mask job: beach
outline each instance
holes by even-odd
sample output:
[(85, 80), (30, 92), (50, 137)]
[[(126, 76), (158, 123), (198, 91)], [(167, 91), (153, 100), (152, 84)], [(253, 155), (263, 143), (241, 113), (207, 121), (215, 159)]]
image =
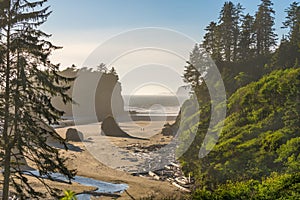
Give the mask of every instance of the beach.
[(70, 128), (74, 128), (83, 133), (84, 137), (82, 142), (68, 142), (70, 149), (69, 151), (60, 150), (61, 155), (69, 158), (68, 165), (69, 167), (77, 170), (77, 175), (113, 183), (123, 183), (128, 184), (129, 187), (126, 192), (122, 192), (120, 199), (132, 199), (133, 196), (136, 199), (147, 197), (154, 196), (158, 199), (170, 196), (180, 196), (181, 192), (169, 183), (150, 179), (145, 177), (133, 176), (131, 173), (137, 172), (137, 166), (142, 165), (143, 163), (135, 153), (141, 153), (140, 155), (145, 155), (145, 152), (136, 152), (136, 148), (129, 148), (136, 146), (141, 149), (155, 146), (162, 147), (167, 144), (172, 140), (172, 136), (163, 136), (160, 132), (165, 121), (133, 121), (131, 122), (123, 122), (119, 123), (120, 128), (135, 137), (147, 138), (147, 140), (142, 140), (133, 138), (111, 137), (101, 135), (101, 123), (97, 123), (85, 125), (72, 126), (61, 128), (57, 128), (56, 130), (64, 139), (66, 136), (66, 131)]

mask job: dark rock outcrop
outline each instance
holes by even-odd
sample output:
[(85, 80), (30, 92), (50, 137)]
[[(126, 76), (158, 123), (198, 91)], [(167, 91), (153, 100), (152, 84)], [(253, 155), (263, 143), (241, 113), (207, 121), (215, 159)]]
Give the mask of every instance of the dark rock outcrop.
[(116, 122), (114, 118), (111, 116), (107, 116), (103, 121), (101, 127), (102, 132), (100, 133), (103, 135), (115, 137), (122, 137), (131, 138), (135, 139), (148, 140), (148, 138), (141, 138), (133, 136), (130, 135), (122, 130)]
[(77, 142), (81, 142), (83, 139), (84, 138), (82, 133), (73, 128), (69, 128), (68, 130), (67, 128), (66, 136), (66, 140), (69, 141)]
[(107, 116), (116, 116), (114, 117), (120, 116), (123, 112), (124, 114), (124, 103), (123, 99), (121, 95), (121, 84), (122, 83), (118, 82), (118, 78), (113, 74), (102, 74), (98, 84), (97, 86), (95, 98), (95, 106), (97, 117), (99, 121), (103, 121)]
[(113, 117), (111, 116), (107, 116), (103, 121), (101, 126), (102, 134), (107, 136), (120, 137), (132, 137), (129, 135), (120, 128)]
[(172, 127), (168, 122), (166, 125), (165, 123), (163, 130), (162, 128), (162, 132), (161, 132), (163, 136), (173, 136), (174, 135), (174, 131)]
[[(124, 103), (123, 99), (121, 95), (121, 85), (116, 74), (107, 72), (107, 73), (85, 69), (68, 68), (59, 74), (66, 77), (76, 77), (81, 80), (77, 82), (76, 88), (77, 92), (80, 91), (80, 97), (74, 101), (78, 104), (72, 105), (80, 107), (85, 103), (87, 98), (92, 103), (87, 106), (82, 106), (85, 108), (79, 108), (80, 112), (80, 117), (89, 119), (88, 118), (95, 113), (98, 121), (103, 121), (106, 116), (110, 115), (116, 117), (124, 115)], [(57, 108), (65, 112), (64, 117), (73, 117), (72, 107), (71, 103), (64, 104), (61, 98), (54, 98), (51, 103)], [(71, 88), (67, 91), (68, 95), (72, 96), (74, 87), (74, 82), (70, 84)], [(94, 96), (94, 99), (89, 99)]]

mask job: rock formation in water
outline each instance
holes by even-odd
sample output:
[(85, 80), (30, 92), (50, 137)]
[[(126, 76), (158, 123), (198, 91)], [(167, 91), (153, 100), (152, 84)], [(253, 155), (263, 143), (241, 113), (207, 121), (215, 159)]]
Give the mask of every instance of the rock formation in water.
[[(85, 69), (68, 68), (60, 73), (62, 75), (66, 77), (76, 77), (76, 81), (70, 84), (71, 87), (68, 93), (71, 96), (76, 96), (77, 99), (74, 99), (76, 104), (69, 103), (65, 105), (60, 98), (54, 98), (52, 102), (55, 107), (65, 112), (64, 117), (68, 117), (72, 118), (74, 110), (72, 112), (72, 105), (77, 110), (75, 114), (83, 118), (93, 118), (95, 114), (98, 121), (103, 121), (105, 117), (110, 115), (116, 117), (120, 116), (124, 114), (124, 103), (123, 99), (121, 95), (121, 84), (118, 80), (118, 77), (115, 72), (102, 72)], [(75, 95), (73, 95), (74, 89), (74, 84), (76, 84), (76, 88)]]
[(121, 85), (119, 81), (118, 83), (118, 78), (116, 75), (108, 73), (109, 74), (102, 74), (102, 75), (97, 86), (95, 100), (95, 107), (98, 119), (100, 121), (104, 120), (107, 116), (112, 116), (116, 117), (123, 114), (124, 112), (124, 103), (123, 99), (121, 95)]

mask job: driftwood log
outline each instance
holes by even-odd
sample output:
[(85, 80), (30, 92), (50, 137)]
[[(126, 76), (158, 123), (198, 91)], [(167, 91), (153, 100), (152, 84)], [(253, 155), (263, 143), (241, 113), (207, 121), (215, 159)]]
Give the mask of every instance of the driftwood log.
[(97, 192), (95, 191), (85, 191), (81, 193), (78, 193), (78, 195), (83, 194), (87, 194), (95, 196), (103, 196), (117, 198), (121, 196), (122, 195), (111, 193)]
[(149, 171), (148, 174), (152, 177), (157, 180), (160, 180), (160, 177), (158, 175), (151, 171)]
[(181, 186), (175, 182), (174, 182), (171, 184), (183, 191), (186, 192), (190, 193), (191, 191), (190, 190), (186, 188)]

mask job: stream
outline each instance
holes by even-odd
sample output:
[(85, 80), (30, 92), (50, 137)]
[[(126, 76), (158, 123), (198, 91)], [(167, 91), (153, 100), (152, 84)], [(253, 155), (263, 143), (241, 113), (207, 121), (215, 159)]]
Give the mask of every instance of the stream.
[[(96, 192), (111, 193), (121, 193), (127, 189), (128, 189), (129, 186), (126, 184), (115, 184), (101, 181), (90, 178), (79, 176), (75, 176), (72, 182), (75, 182), (81, 184), (85, 186), (90, 186), (95, 187), (98, 189), (94, 191)], [(56, 180), (59, 181), (68, 181), (62, 174), (56, 173), (51, 173), (51, 177)], [(90, 200), (90, 197), (93, 195), (87, 194), (79, 194), (81, 195), (77, 195), (77, 199), (80, 200)], [(32, 175), (37, 176), (43, 177), (44, 178), (48, 178), (45, 176), (40, 176), (39, 172), (35, 170), (36, 171), (25, 172), (24, 174)]]

